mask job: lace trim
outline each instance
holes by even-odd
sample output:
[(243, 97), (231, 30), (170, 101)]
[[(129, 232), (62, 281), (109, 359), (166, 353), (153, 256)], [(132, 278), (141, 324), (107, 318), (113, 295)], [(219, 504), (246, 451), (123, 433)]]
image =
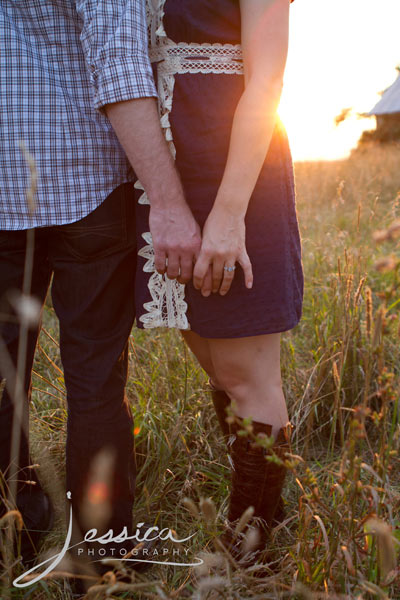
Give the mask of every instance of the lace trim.
[(150, 58), (151, 62), (161, 62), (158, 68), (161, 69), (163, 74), (204, 73), (243, 74), (243, 68), (242, 51), (240, 45), (220, 44), (175, 43), (170, 40), (166, 40), (164, 44), (156, 47), (150, 50)]
[(144, 308), (149, 312), (139, 317), (145, 328), (152, 328), (161, 326), (185, 328), (188, 329), (188, 324), (186, 316), (187, 303), (184, 300), (184, 285), (180, 284), (174, 280), (171, 280), (158, 274), (154, 267), (154, 251), (150, 231), (141, 235), (148, 244), (137, 253), (148, 260), (143, 267), (144, 272), (152, 273), (148, 285), (152, 298), (150, 302), (144, 303)]
[[(165, 0), (147, 0), (146, 5), (150, 61), (159, 63), (157, 70), (160, 120), (164, 135), (172, 155), (175, 159), (176, 151), (173, 141), (169, 118), (172, 107), (175, 73), (220, 73), (243, 74), (242, 55), (240, 45), (216, 44), (175, 43), (167, 38), (163, 25), (164, 8)], [(147, 312), (138, 318), (145, 328), (164, 327), (174, 327), (187, 330), (191, 328), (186, 315), (187, 305), (184, 298), (185, 285), (160, 274), (155, 270), (154, 259), (154, 250), (150, 231), (141, 235), (147, 243), (137, 254), (147, 260), (143, 268), (144, 272), (152, 273), (148, 285), (152, 300), (143, 305)], [(137, 180), (135, 187), (143, 192), (138, 200), (139, 204), (150, 204), (148, 197), (141, 183)]]

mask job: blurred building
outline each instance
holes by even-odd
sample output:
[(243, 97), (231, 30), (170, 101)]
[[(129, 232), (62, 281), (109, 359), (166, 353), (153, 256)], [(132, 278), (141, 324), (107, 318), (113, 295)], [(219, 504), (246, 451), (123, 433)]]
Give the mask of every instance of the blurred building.
[(368, 114), (368, 116), (375, 116), (377, 121), (376, 131), (370, 132), (373, 139), (380, 141), (388, 141), (396, 139), (400, 139), (400, 67), (398, 67), (398, 76), (396, 81), (388, 88), (383, 92), (380, 100)]

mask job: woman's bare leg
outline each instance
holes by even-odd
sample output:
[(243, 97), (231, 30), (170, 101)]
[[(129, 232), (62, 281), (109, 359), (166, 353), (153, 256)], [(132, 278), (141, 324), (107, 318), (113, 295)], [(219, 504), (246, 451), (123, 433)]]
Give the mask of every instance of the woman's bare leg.
[(236, 414), (242, 418), (251, 416), (256, 421), (272, 425), (272, 431), (275, 435), (280, 428), (288, 423), (288, 416), (285, 399), (282, 388), (280, 361), (280, 333), (268, 334), (242, 338), (219, 339), (204, 338), (193, 332), (182, 332), (184, 338), (217, 389), (223, 389), (236, 404)]
[(222, 389), (217, 380), (216, 374), (212, 363), (208, 339), (200, 336), (194, 332), (185, 330), (181, 330), (181, 333), (185, 341), (191, 350), (195, 355), (199, 363), (208, 375), (211, 383), (217, 389)]
[(209, 339), (209, 344), (211, 359), (218, 381), (226, 392), (237, 404), (236, 414), (242, 418), (251, 416), (254, 421), (272, 424), (272, 433), (276, 434), (281, 427), (286, 425), (288, 421), (288, 415), (282, 387), (280, 361), (280, 333), (276, 333), (250, 337), (229, 339)]

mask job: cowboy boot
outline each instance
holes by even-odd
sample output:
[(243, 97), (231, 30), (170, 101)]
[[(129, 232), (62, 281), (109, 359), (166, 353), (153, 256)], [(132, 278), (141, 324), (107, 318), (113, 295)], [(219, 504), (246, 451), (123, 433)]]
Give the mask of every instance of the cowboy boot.
[[(231, 400), (224, 390), (216, 390), (210, 381), (209, 381), (214, 409), (222, 431), (225, 442), (228, 444), (229, 436), (235, 432), (236, 428), (234, 425), (229, 424), (226, 420), (228, 414), (226, 410), (231, 403)], [(281, 523), (285, 517), (284, 503), (281, 494), (273, 516), (274, 523), (277, 524)], [(229, 451), (229, 444), (228, 446), (228, 453)]]
[[(266, 459), (274, 453), (280, 460), (284, 460), (285, 454), (290, 448), (290, 435), (292, 426), (288, 423), (287, 428), (281, 428), (271, 448), (266, 449), (244, 436), (240, 436), (236, 433), (241, 427), (236, 424), (236, 432), (231, 443), (231, 457), (233, 465), (228, 516), (228, 530), (222, 535), (221, 540), (235, 558), (244, 566), (252, 565), (265, 546), (271, 529), (274, 525), (276, 511), (280, 500), (287, 469), (284, 464)], [(241, 542), (244, 536), (239, 537), (235, 536), (234, 530), (244, 512), (249, 506), (253, 506), (254, 512), (247, 525), (256, 529), (258, 534), (258, 541), (247, 555), (244, 555), (243, 547)], [(262, 434), (271, 437), (272, 425), (252, 421), (254, 435)], [(245, 534), (250, 530), (246, 529)]]
[(230, 397), (222, 390), (218, 390), (213, 388), (210, 383), (212, 399), (215, 411), (220, 427), (222, 431), (225, 442), (227, 441), (231, 432), (230, 429), (230, 424), (226, 420), (228, 414), (226, 410), (231, 403)]

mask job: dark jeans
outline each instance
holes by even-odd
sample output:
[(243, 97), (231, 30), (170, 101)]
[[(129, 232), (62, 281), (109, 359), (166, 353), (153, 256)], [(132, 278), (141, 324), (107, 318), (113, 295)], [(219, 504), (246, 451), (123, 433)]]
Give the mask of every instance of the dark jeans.
[[(53, 304), (60, 323), (60, 348), (67, 392), (68, 410), (66, 458), (67, 490), (71, 491), (75, 515), (84, 533), (88, 529), (81, 520), (82, 514), (80, 506), (86, 487), (92, 459), (103, 449), (108, 448), (114, 459), (114, 467), (108, 490), (101, 489), (101, 498), (108, 497), (111, 502), (111, 513), (104, 523), (104, 530), (111, 528), (118, 534), (124, 526), (131, 527), (136, 470), (132, 415), (124, 391), (127, 376), (128, 340), (135, 316), (134, 289), (136, 262), (136, 249), (133, 184), (123, 184), (113, 191), (99, 207), (82, 220), (71, 224), (36, 229), (32, 289), (32, 293), (43, 305), (53, 273), (51, 289)], [(12, 290), (21, 290), (26, 246), (26, 231), (0, 231), (0, 334), (6, 343), (13, 362), (17, 361), (19, 327), (9, 300)], [(9, 392), (4, 389), (0, 411), (0, 468), (5, 477), (9, 468), (13, 405)], [(18, 469), (19, 493), (24, 494), (28, 488), (24, 481), (36, 478), (30, 469), (29, 440), (22, 432)], [(30, 331), (25, 380), (26, 402), (24, 408), (26, 420), (32, 366), (38, 331)], [(93, 503), (99, 501), (98, 488), (91, 491)], [(1, 379), (7, 378), (7, 373), (1, 372)], [(7, 315), (11, 316), (12, 321), (7, 322)]]

